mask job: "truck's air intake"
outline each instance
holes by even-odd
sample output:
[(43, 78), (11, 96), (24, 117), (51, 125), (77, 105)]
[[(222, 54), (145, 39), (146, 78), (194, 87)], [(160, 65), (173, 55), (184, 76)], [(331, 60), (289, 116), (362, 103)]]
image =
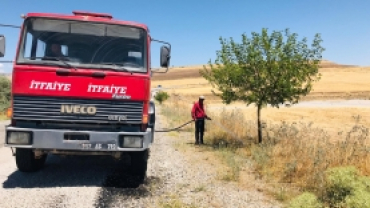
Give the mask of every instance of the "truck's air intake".
[[(25, 96), (15, 95), (13, 98), (13, 117), (15, 120), (42, 121), (65, 122), (84, 123), (94, 123), (109, 124), (120, 122), (120, 123), (135, 124), (141, 124), (143, 111), (143, 102), (131, 101), (102, 100), (96, 99), (96, 100), (72, 98), (37, 96)], [(92, 106), (96, 111), (94, 115), (75, 115), (63, 113), (61, 109), (61, 105), (85, 105)], [(112, 118), (119, 118), (124, 117), (125, 119), (120, 121), (117, 119), (109, 119)], [(90, 109), (86, 109), (87, 112)]]

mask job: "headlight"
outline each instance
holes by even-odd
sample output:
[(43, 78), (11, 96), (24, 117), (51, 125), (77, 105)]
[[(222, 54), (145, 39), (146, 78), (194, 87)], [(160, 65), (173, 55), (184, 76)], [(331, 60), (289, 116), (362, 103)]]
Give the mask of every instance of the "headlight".
[(143, 138), (138, 136), (123, 136), (123, 142), (122, 146), (125, 148), (141, 148), (143, 145)]
[(26, 145), (31, 144), (31, 133), (29, 132), (14, 132), (11, 131), (7, 132), (7, 143), (10, 144), (15, 144)]

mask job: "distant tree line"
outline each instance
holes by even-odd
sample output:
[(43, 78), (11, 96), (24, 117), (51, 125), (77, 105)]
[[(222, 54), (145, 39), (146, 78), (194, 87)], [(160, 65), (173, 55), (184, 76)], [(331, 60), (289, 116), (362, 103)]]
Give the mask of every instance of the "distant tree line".
[(10, 105), (11, 93), (11, 82), (8, 78), (4, 76), (0, 76), (0, 112), (2, 112), (6, 110)]

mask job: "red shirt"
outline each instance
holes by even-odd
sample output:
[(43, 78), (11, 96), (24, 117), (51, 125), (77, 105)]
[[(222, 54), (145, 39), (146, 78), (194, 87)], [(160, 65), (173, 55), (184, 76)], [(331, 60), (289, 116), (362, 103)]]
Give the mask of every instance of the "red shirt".
[(194, 104), (191, 113), (192, 111), (192, 118), (195, 119), (201, 119), (207, 117), (207, 116), (204, 109), (204, 105), (202, 103), (202, 106), (199, 102), (195, 102)]

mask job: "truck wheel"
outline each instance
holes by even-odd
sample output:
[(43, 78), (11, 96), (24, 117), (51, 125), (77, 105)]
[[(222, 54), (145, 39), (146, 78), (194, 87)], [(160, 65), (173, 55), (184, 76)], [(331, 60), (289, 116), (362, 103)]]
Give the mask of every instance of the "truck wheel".
[(18, 169), (22, 172), (32, 172), (40, 170), (44, 165), (47, 157), (47, 154), (43, 155), (40, 159), (36, 159), (34, 153), (31, 149), (17, 148), (16, 151), (16, 164)]
[(139, 178), (140, 182), (143, 182), (146, 176), (147, 168), (147, 164), (149, 156), (149, 149), (147, 149), (147, 150), (135, 152), (131, 152), (130, 155), (131, 161), (131, 165), (130, 170), (133, 175)]

